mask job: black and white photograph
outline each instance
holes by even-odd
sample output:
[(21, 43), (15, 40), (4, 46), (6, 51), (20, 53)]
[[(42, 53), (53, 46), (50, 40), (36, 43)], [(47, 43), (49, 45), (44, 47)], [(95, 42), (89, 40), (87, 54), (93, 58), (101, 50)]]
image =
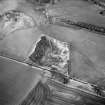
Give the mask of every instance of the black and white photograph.
[(105, 0), (0, 0), (0, 105), (105, 105)]

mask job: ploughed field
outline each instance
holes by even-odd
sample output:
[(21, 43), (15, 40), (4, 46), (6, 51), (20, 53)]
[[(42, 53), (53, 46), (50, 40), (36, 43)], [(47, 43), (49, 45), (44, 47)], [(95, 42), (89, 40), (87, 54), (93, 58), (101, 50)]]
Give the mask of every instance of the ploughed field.
[[(0, 24), (0, 39), (1, 37), (0, 44), (0, 56), (2, 56), (16, 60), (20, 62), (29, 63), (30, 63), (30, 57), (32, 61), (30, 65), (36, 66), (36, 64), (45, 68), (48, 67), (48, 69), (52, 65), (55, 67), (52, 67), (58, 69), (57, 67), (59, 66), (59, 70), (63, 70), (59, 72), (67, 74), (68, 73), (64, 71), (70, 70), (69, 76), (89, 83), (92, 84), (96, 85), (104, 90), (105, 88), (105, 35), (105, 31), (104, 27), (105, 27), (104, 21), (105, 16), (98, 13), (103, 9), (103, 8), (89, 1), (89, 2), (81, 0), (64, 0), (66, 1), (61, 0), (61, 1), (53, 5), (48, 5), (48, 4), (42, 7), (46, 8), (46, 12), (47, 16), (44, 15), (38, 6), (34, 6), (25, 2), (21, 3), (21, 2), (17, 3), (16, 7), (11, 8), (13, 9), (22, 10), (22, 12), (28, 16), (32, 18), (33, 25), (30, 21), (23, 20), (28, 24), (24, 24), (27, 26), (25, 27), (21, 24), (22, 29), (12, 30), (13, 31), (8, 30), (8, 26), (7, 28), (3, 30), (2, 25), (3, 21), (1, 17)], [(35, 86), (29, 87), (28, 83), (29, 84), (33, 84), (29, 78), (31, 77), (27, 74), (27, 75), (24, 74), (28, 72), (24, 68), (20, 66), (17, 67), (18, 64), (9, 64), (5, 62), (11, 62), (8, 60), (4, 60), (1, 57), (0, 71), (3, 76), (2, 76), (0, 80), (3, 87), (4, 88), (1, 87), (0, 89), (2, 92), (3, 98), (1, 99), (4, 104), (5, 105), (10, 105), (10, 103), (20, 102), (19, 98), (15, 99), (14, 97), (14, 102), (7, 100), (5, 101), (5, 97), (7, 97), (7, 99), (10, 95), (11, 97), (18, 92), (20, 98), (20, 94), (23, 99), (27, 93), (27, 88), (26, 91), (24, 89), (26, 86), (28, 88), (28, 92)], [(46, 36), (71, 45), (69, 49), (69, 54), (70, 66), (64, 67), (62, 66), (64, 62), (66, 62), (68, 58), (64, 57), (66, 56), (64, 55), (60, 57), (64, 60), (58, 65), (53, 62), (56, 62), (54, 61), (50, 61), (56, 54), (51, 53), (49, 49), (45, 49), (41, 50), (44, 54), (43, 59), (41, 57), (40, 60), (41, 62), (32, 58), (31, 54), (33, 53), (36, 47), (36, 44), (40, 39), (42, 35)], [(57, 105), (55, 104), (62, 105), (69, 104), (69, 101), (66, 99), (63, 100), (59, 94), (57, 96), (54, 92), (54, 97), (52, 94), (52, 98), (47, 101), (46, 100), (46, 104)], [(18, 86), (15, 82), (14, 78), (18, 71), (21, 73), (18, 75), (22, 75), (21, 71), (22, 73), (24, 70), (23, 77), (19, 78), (17, 75), (17, 80), (15, 80), (19, 82)], [(12, 76), (11, 77), (10, 81), (14, 81), (11, 83), (12, 87), (15, 92), (11, 93), (11, 86), (7, 86), (9, 82), (6, 81), (7, 80), (9, 81), (8, 76)], [(86, 104), (86, 105), (90, 105), (89, 102), (94, 105), (95, 95), (94, 98), (89, 99)], [(35, 97), (35, 101), (36, 100), (39, 100), (40, 104), (43, 104), (43, 96), (41, 97)], [(24, 82), (23, 78), (27, 80), (28, 82), (25, 86), (21, 87), (20, 84), (24, 83)], [(84, 92), (81, 100), (80, 105), (85, 103), (82, 99), (86, 96)], [(46, 53), (52, 55), (49, 61), (45, 55)], [(100, 105), (104, 103), (105, 102), (100, 101), (95, 103), (97, 104), (95, 105)], [(34, 74), (32, 75), (36, 74), (36, 68), (34, 72), (34, 70), (27, 70), (32, 73)], [(37, 79), (35, 75), (32, 79), (32, 82), (34, 78), (37, 82), (41, 79)], [(73, 104), (77, 105), (78, 101), (74, 100), (72, 104)], [(40, 88), (40, 85), (43, 87), (42, 83), (39, 82), (39, 85), (37, 84)], [(6, 93), (2, 91), (3, 90), (5, 90), (5, 88), (8, 89)], [(47, 77), (42, 77), (42, 74), (39, 73), (43, 79)], [(16, 71), (15, 75), (11, 73), (15, 71)], [(51, 89), (50, 84), (46, 84), (50, 87), (50, 91)], [(20, 88), (16, 90), (15, 91), (16, 87), (16, 86)], [(45, 79), (45, 84), (47, 83), (47, 79)], [(24, 94), (21, 93), (22, 90), (24, 90)], [(45, 93), (41, 92), (37, 94), (43, 94)], [(31, 67), (27, 65), (27, 69)], [(10, 67), (12, 68), (8, 68), (9, 72), (6, 67)], [(0, 11), (3, 13), (4, 9)], [(73, 97), (68, 95), (67, 95), (67, 97)], [(90, 98), (87, 95), (86, 98)], [(37, 56), (39, 55), (35, 55), (38, 60)], [(62, 92), (63, 96), (64, 97), (65, 96)], [(46, 44), (43, 46), (46, 47)], [(64, 54), (68, 54), (67, 52)], [(22, 65), (24, 64), (20, 64), (18, 65)], [(37, 103), (36, 105), (39, 103), (36, 101)], [(14, 26), (17, 26), (17, 22), (16, 25)], [(27, 101), (29, 104), (30, 102)], [(33, 103), (35, 103), (34, 100)]]

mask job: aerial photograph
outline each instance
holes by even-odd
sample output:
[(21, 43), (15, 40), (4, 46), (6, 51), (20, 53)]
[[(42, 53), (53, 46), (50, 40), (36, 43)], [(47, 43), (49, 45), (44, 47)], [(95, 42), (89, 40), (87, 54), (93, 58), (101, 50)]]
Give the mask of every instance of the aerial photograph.
[(105, 0), (0, 0), (0, 105), (105, 105)]

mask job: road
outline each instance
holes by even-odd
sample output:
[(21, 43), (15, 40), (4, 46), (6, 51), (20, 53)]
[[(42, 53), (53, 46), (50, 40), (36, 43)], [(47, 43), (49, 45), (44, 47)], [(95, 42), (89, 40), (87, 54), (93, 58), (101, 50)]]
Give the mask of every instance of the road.
[(37, 68), (36, 69), (29, 66), (15, 61), (4, 57), (0, 57), (0, 105), (15, 105), (19, 103), (28, 93), (32, 88), (36, 86), (36, 84), (40, 81), (41, 77), (41, 70)]
[[(31, 88), (35, 86), (40, 79), (40, 75), (42, 71), (43, 70), (33, 67), (35, 68), (31, 68), (26, 64), (7, 58), (1, 56), (0, 59), (0, 68), (3, 68), (1, 69), (0, 70), (0, 84), (2, 84), (0, 88), (2, 99), (0, 98), (2, 104), (5, 105), (9, 105), (8, 102), (11, 103), (19, 102), (20, 98), (18, 97), (23, 97), (29, 92)], [(68, 87), (60, 83), (55, 81), (48, 78), (46, 83), (47, 83), (48, 87), (49, 86), (52, 93), (51, 97), (48, 98), (46, 102), (46, 105), (50, 103), (50, 104), (55, 105), (66, 105), (72, 104), (77, 105), (95, 105), (104, 105), (105, 103), (105, 98), (104, 98), (90, 94), (88, 93), (74, 88)], [(11, 98), (11, 100), (7, 101), (9, 100), (4, 100), (8, 97), (8, 98), (9, 99)], [(27, 81), (25, 82), (24, 83), (24, 78)], [(16, 96), (13, 98), (14, 94)], [(18, 91), (18, 94), (15, 92)], [(25, 89), (25, 91), (22, 90)], [(7, 94), (10, 93), (12, 94)], [(21, 79), (21, 83), (20, 81)], [(12, 88), (11, 86), (12, 84)], [(16, 88), (17, 87), (19, 88)]]

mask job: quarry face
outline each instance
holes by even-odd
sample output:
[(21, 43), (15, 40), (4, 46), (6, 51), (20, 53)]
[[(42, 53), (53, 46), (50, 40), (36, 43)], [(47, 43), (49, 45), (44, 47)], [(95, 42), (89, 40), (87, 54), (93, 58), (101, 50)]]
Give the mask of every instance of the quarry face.
[(24, 1), (16, 0), (5, 0), (0, 2), (0, 105), (104, 105), (105, 103), (105, 19), (104, 12), (105, 8), (105, 4), (104, 0), (41, 0), (22, 0)]

